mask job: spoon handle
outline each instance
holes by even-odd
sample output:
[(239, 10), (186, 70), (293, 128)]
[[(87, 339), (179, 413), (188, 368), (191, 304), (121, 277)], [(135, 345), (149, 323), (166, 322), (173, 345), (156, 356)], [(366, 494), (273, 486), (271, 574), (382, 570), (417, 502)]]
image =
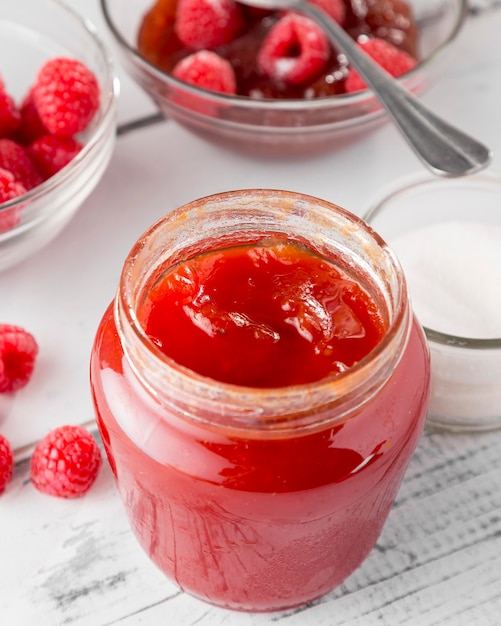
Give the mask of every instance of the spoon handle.
[(455, 177), (476, 172), (486, 167), (492, 159), (492, 152), (486, 146), (439, 117), (424, 106), (420, 100), (402, 87), (400, 83), (363, 52), (354, 40), (333, 20), (320, 9), (304, 0), (298, 0), (294, 7), (320, 24), (336, 46), (344, 51), (352, 65), (366, 82), (415, 152), (434, 174), (450, 177)]

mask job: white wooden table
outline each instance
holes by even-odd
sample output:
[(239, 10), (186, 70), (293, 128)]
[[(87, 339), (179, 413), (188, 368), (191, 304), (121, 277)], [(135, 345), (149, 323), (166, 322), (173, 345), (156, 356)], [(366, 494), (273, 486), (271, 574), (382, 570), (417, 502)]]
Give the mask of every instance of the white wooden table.
[[(34, 443), (53, 427), (66, 423), (94, 424), (88, 380), (89, 353), (98, 321), (114, 293), (125, 254), (143, 230), (167, 211), (193, 198), (224, 190), (245, 187), (285, 188), (321, 196), (361, 215), (381, 186), (422, 167), (391, 125), (385, 125), (361, 141), (325, 156), (302, 161), (266, 163), (210, 146), (173, 123), (166, 122), (122, 135), (104, 179), (73, 221), (49, 248), (0, 276), (0, 321), (23, 325), (37, 337), (41, 353), (31, 384), (13, 396), (0, 396), (0, 431), (9, 438), (16, 450), (15, 477), (0, 501), (0, 625), (157, 626), (266, 626), (276, 623), (286, 626), (395, 625), (491, 626), (501, 624), (501, 431), (472, 435), (424, 433), (380, 540), (368, 559), (341, 587), (312, 606), (281, 614), (255, 615), (225, 611), (200, 602), (179, 591), (148, 561), (130, 532), (108, 468), (105, 464), (92, 490), (80, 500), (66, 501), (39, 494), (29, 482), (29, 455)], [(491, 145), (497, 156), (501, 151), (501, 7), (472, 16), (456, 44), (453, 59), (443, 76), (422, 98), (439, 113)], [(155, 112), (151, 103), (121, 72), (120, 123)], [(95, 22), (105, 40), (109, 40), (96, 0), (67, 0), (75, 8)]]

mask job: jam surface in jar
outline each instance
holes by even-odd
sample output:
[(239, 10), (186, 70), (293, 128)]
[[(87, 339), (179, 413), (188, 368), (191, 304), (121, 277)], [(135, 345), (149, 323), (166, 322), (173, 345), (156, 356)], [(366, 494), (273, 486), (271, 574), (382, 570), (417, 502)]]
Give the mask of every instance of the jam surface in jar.
[[(235, 73), (238, 95), (262, 99), (306, 99), (336, 95), (345, 93), (345, 80), (348, 74), (348, 64), (346, 56), (331, 46), (329, 57), (321, 71), (304, 82), (296, 85), (268, 77), (259, 70), (257, 58), (260, 49), (271, 29), (283, 15), (283, 11), (267, 11), (241, 5), (243, 26), (237, 36), (229, 42), (214, 48), (214, 52), (230, 63)], [(404, 0), (344, 0), (344, 18), (341, 26), (356, 40), (361, 37), (376, 37), (384, 40), (418, 60), (418, 45), (419, 33), (409, 4)], [(138, 50), (148, 61), (170, 74), (178, 62), (192, 53), (193, 49), (186, 47), (176, 34), (176, 16), (178, 0), (156, 0), (145, 14), (138, 29), (137, 42)]]
[(226, 383), (256, 387), (278, 387), (312, 382), (346, 370), (367, 355), (381, 339), (385, 331), (385, 324), (375, 302), (359, 282), (332, 261), (327, 261), (296, 244), (270, 241), (264, 244), (233, 247), (204, 253), (179, 264), (167, 272), (150, 291), (138, 314), (139, 321), (152, 341), (168, 356), (178, 363), (198, 373)]

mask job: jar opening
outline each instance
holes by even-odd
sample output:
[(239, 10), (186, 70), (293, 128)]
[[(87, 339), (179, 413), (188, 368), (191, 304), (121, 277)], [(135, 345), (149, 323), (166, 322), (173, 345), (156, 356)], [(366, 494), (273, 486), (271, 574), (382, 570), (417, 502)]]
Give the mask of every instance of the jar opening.
[[(313, 197), (291, 192), (271, 190), (243, 190), (206, 197), (179, 208), (155, 224), (139, 239), (126, 260), (115, 304), (115, 320), (123, 341), (126, 358), (139, 381), (156, 400), (174, 408), (190, 419), (231, 423), (238, 428), (284, 429), (316, 426), (335, 415), (338, 420), (364, 405), (381, 387), (395, 367), (406, 344), (410, 327), (410, 318), (405, 280), (397, 261), (384, 242), (360, 219), (339, 207)], [(222, 383), (195, 373), (167, 357), (148, 337), (138, 318), (138, 310), (151, 287), (168, 268), (201, 252), (239, 244), (252, 244), (270, 238), (297, 243), (326, 259), (336, 257), (348, 272), (362, 282), (376, 302), (385, 320), (387, 331), (382, 339), (370, 353), (345, 371), (314, 382), (281, 387), (256, 388)]]

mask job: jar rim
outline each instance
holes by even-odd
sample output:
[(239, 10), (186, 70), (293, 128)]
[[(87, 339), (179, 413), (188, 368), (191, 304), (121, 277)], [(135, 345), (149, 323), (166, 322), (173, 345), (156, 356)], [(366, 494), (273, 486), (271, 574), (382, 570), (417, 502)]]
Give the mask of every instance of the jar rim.
[[(307, 194), (282, 190), (259, 188), (229, 191), (213, 194), (185, 204), (165, 215), (147, 229), (134, 245), (125, 260), (115, 301), (115, 320), (120, 333), (125, 331), (127, 341), (123, 351), (127, 354), (127, 343), (154, 356), (152, 360), (159, 369), (158, 375), (174, 376), (176, 387), (195, 384), (198, 394), (211, 399), (214, 386), (235, 413), (240, 426), (255, 428), (257, 419), (260, 426), (274, 428), (290, 424), (291, 418), (296, 426), (301, 417), (296, 410), (292, 415), (283, 412), (283, 405), (296, 406), (299, 400), (307, 398), (323, 398), (317, 408), (324, 407), (326, 397), (330, 399), (329, 407), (343, 403), (350, 398), (354, 388), (367, 390), (367, 400), (373, 395), (368, 382), (371, 378), (370, 372), (384, 362), (392, 372), (397, 362), (386, 363), (388, 359), (387, 353), (395, 346), (407, 341), (411, 323), (407, 285), (399, 261), (384, 240), (360, 217), (332, 203)], [(282, 203), (284, 210), (298, 203), (308, 208), (307, 218), (311, 220), (313, 211), (320, 210), (321, 218), (337, 216), (340, 220), (351, 227), (351, 233), (362, 233), (364, 242), (371, 241), (380, 253), (397, 280), (394, 306), (385, 335), (369, 354), (345, 371), (312, 382), (272, 388), (250, 387), (221, 382), (197, 373), (181, 365), (163, 353), (146, 334), (137, 317), (134, 299), (129, 285), (139, 277), (135, 266), (148, 248), (150, 242), (165, 228), (180, 227), (186, 223), (187, 214), (202, 210), (212, 203), (216, 205), (243, 202), (248, 210), (256, 200)], [(158, 390), (146, 384), (147, 390), (158, 398)], [(278, 402), (282, 408), (279, 415), (271, 409)], [(171, 263), (166, 252), (164, 262)], [(268, 408), (263, 412), (263, 404)]]

